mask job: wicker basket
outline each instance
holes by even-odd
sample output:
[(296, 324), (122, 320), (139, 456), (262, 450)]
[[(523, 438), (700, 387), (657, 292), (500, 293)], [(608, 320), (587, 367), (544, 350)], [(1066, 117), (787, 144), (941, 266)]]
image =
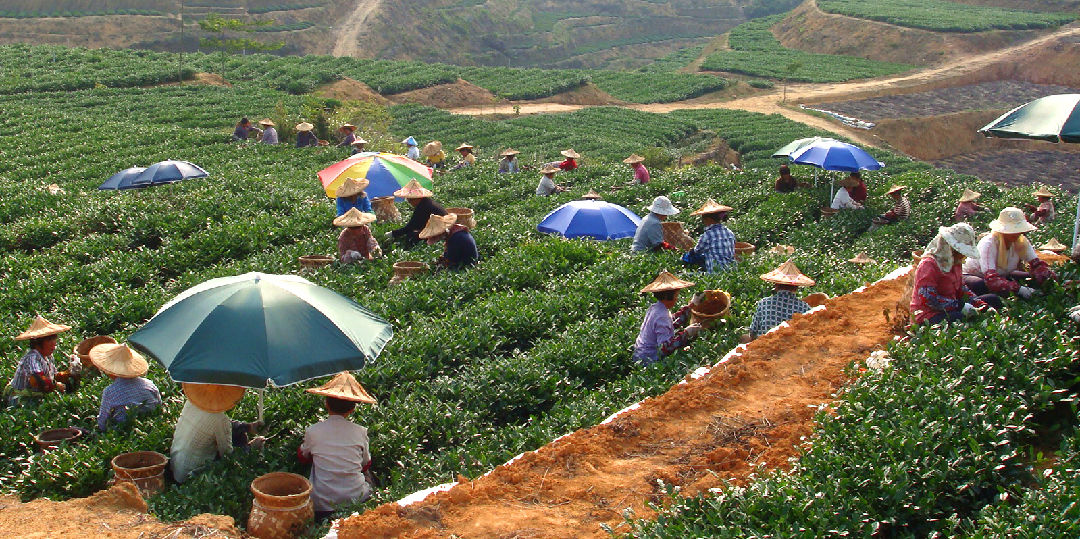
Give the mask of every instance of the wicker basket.
[(753, 254), (756, 250), (756, 246), (752, 244), (745, 242), (735, 242), (735, 255), (736, 259), (741, 259), (749, 256)]
[(675, 221), (666, 221), (661, 223), (663, 234), (663, 240), (667, 243), (683, 251), (688, 251), (694, 248), (696, 243), (685, 231), (682, 223)]
[(326, 255), (306, 255), (298, 257), (298, 261), (302, 269), (316, 269), (331, 264), (335, 259)]
[(394, 263), (393, 268), (394, 275), (392, 277), (389, 284), (393, 285), (397, 284), (406, 279), (426, 272), (429, 269), (426, 263), (415, 261), (402, 261)]
[(116, 455), (110, 462), (116, 482), (129, 482), (135, 485), (145, 500), (164, 490), (165, 486), (164, 472), (169, 459), (163, 454), (152, 451), (140, 451)]
[(83, 433), (80, 429), (70, 427), (66, 428), (50, 429), (42, 432), (33, 437), (40, 450), (47, 451), (54, 448), (64, 442), (73, 441), (80, 439)]
[(822, 207), (820, 211), (822, 217), (825, 218), (835, 215), (840, 211), (829, 207)]
[(696, 306), (691, 306), (691, 318), (690, 322), (702, 325), (704, 327), (709, 327), (714, 324), (717, 320), (722, 319), (730, 311), (731, 298), (730, 294), (722, 290), (706, 290), (703, 302)]
[(314, 517), (313, 506), (310, 499), (311, 483), (301, 475), (285, 472), (272, 472), (262, 475), (251, 482), (250, 489), (254, 496), (248, 522), (247, 531), (256, 537), (266, 539), (282, 539), (294, 537)]
[(85, 374), (91, 374), (97, 371), (97, 369), (90, 360), (89, 351), (94, 347), (101, 344), (114, 344), (118, 342), (110, 336), (96, 336), (85, 339), (74, 348), (74, 353), (80, 360), (84, 368)]
[(456, 223), (465, 226), (471, 230), (476, 228), (477, 224), (475, 219), (473, 210), (469, 208), (461, 207), (444, 208), (447, 213), (451, 213), (457, 215)]

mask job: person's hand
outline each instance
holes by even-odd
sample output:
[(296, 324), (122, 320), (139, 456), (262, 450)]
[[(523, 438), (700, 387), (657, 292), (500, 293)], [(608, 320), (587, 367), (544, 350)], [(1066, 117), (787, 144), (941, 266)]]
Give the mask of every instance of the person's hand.
[(689, 337), (693, 338), (697, 337), (698, 333), (702, 330), (702, 326), (698, 324), (691, 324), (685, 328), (685, 332)]
[(261, 450), (265, 446), (266, 438), (263, 436), (256, 436), (249, 441), (248, 444), (249, 447), (256, 450)]
[(384, 237), (388, 240), (390, 240), (393, 238), (393, 234), (392, 231), (388, 231), (384, 233)]
[(691, 299), (690, 304), (695, 306), (699, 305), (704, 302), (705, 294), (704, 292), (698, 292), (693, 295)]
[(971, 317), (976, 315), (979, 311), (973, 305), (969, 303), (965, 303), (961, 310), (963, 317)]
[(1018, 295), (1024, 299), (1029, 299), (1038, 293), (1035, 289), (1025, 286), (1020, 286), (1018, 291)]
[(61, 382), (55, 382), (54, 386), (56, 392), (64, 392), (66, 388), (66, 386)]

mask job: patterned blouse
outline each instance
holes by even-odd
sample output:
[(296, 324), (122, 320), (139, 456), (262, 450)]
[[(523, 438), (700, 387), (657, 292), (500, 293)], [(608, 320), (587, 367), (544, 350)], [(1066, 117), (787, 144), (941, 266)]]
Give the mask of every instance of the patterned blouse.
[(787, 290), (780, 290), (773, 295), (762, 299), (757, 302), (750, 329), (751, 336), (755, 338), (767, 332), (781, 323), (790, 319), (796, 313), (805, 313), (811, 309), (810, 305), (799, 299), (794, 292)]

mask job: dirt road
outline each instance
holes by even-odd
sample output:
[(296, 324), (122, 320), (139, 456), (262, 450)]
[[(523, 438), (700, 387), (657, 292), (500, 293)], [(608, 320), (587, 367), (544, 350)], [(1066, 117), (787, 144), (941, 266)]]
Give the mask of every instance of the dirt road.
[(332, 52), (332, 56), (361, 56), (363, 51), (360, 45), (360, 36), (367, 31), (366, 24), (368, 18), (380, 4), (380, 0), (358, 0), (352, 13), (339, 25), (334, 48)]

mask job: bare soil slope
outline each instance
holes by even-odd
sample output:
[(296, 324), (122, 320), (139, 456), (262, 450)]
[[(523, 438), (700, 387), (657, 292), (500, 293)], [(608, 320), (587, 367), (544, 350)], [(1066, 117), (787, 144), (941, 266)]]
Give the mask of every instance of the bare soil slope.
[(382, 105), (389, 104), (389, 100), (384, 97), (365, 84), (350, 78), (346, 77), (335, 82), (321, 86), (314, 91), (313, 95), (320, 97), (342, 100), (357, 100), (373, 102)]
[(450, 108), (484, 104), (489, 105), (495, 102), (495, 95), (490, 91), (459, 78), (456, 82), (428, 87), (401, 93), (388, 95), (388, 99), (395, 103), (416, 103), (429, 106)]
[(715, 367), (706, 376), (684, 382), (601, 425), (582, 429), (472, 481), (462, 478), (451, 490), (429, 496), (423, 501), (403, 508), (394, 502), (343, 521), (339, 536), (345, 538), (434, 537), (608, 537), (601, 524), (622, 528), (624, 510), (630, 508), (639, 517), (653, 515), (647, 504), (664, 498), (657, 481), (681, 486), (683, 495), (693, 495), (720, 484), (723, 479), (743, 482), (760, 467), (785, 469), (799, 452), (803, 437), (811, 434), (816, 406), (827, 401), (847, 380), (844, 368), (886, 344), (894, 335), (882, 311), (891, 311), (903, 289), (904, 278), (875, 284), (864, 291), (829, 300), (825, 311), (795, 317), (790, 326), (759, 338), (732, 360)]

